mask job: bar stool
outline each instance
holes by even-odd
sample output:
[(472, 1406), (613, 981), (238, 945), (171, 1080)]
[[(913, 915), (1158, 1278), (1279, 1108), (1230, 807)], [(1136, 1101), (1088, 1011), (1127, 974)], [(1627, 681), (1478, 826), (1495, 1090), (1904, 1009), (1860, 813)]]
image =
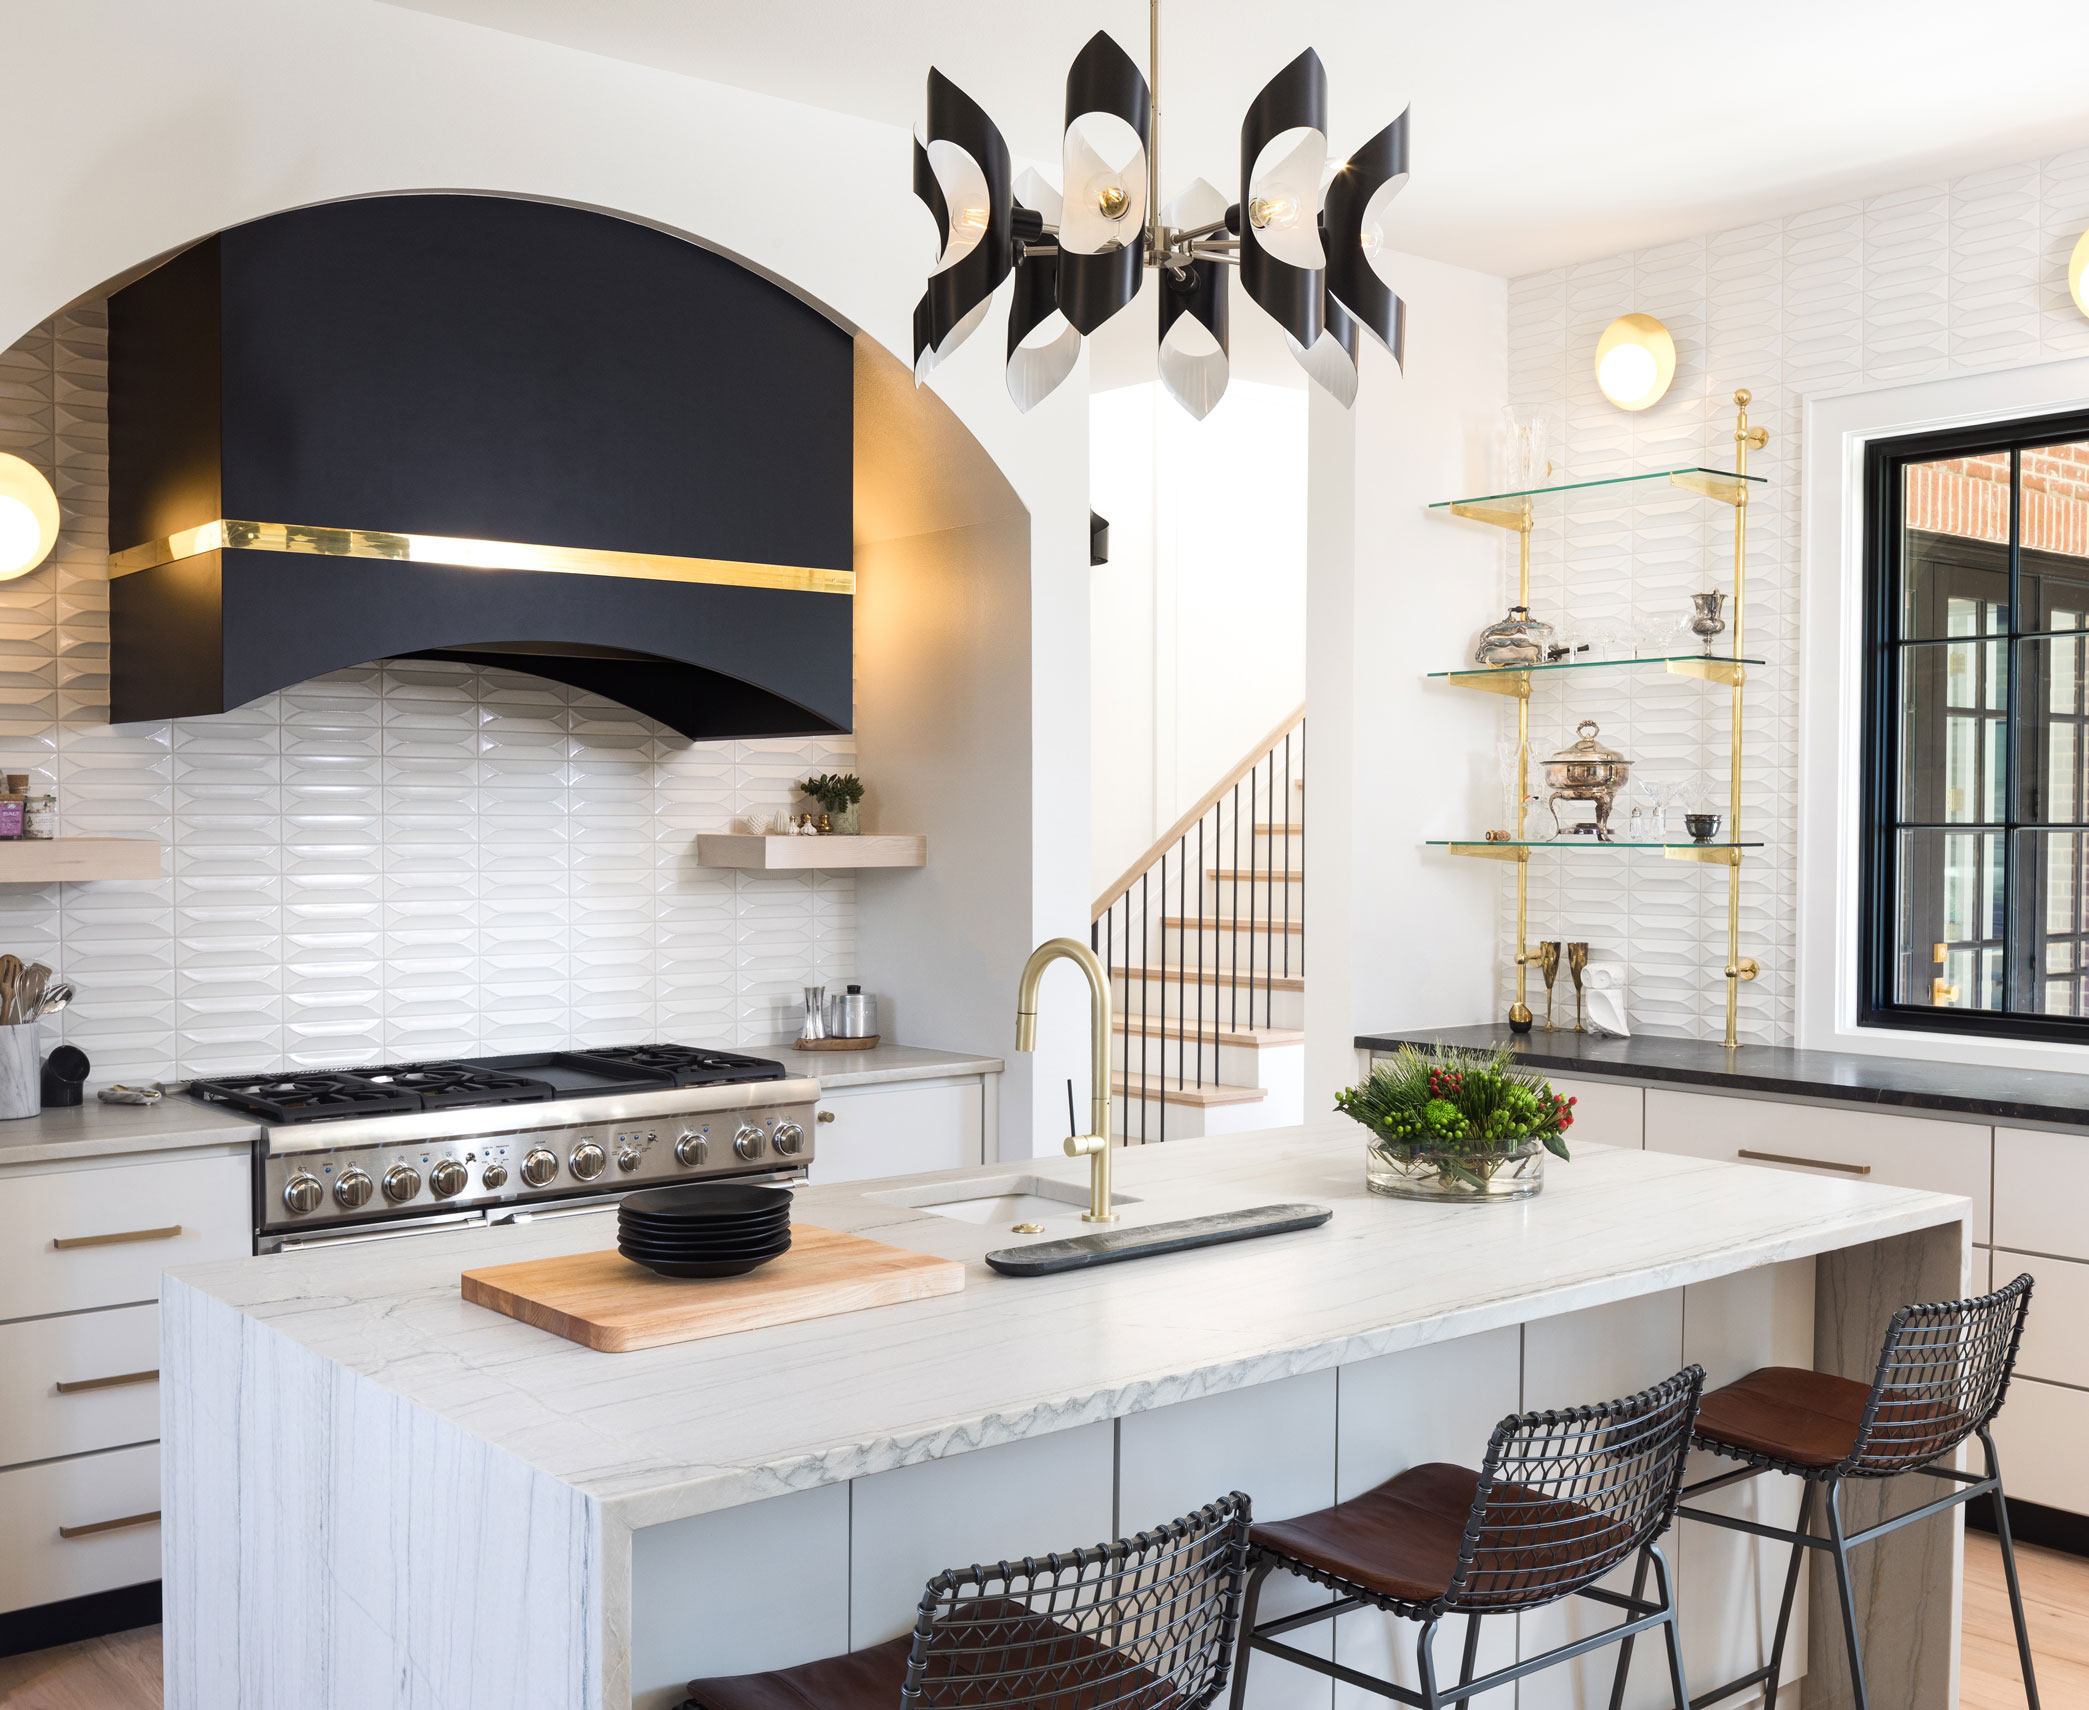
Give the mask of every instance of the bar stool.
[(1114, 1543), (1010, 1563), (949, 1569), (928, 1582), (913, 1633), (851, 1653), (771, 1672), (691, 1681), (680, 1710), (942, 1710), (989, 1705), (998, 1710), (1196, 1710), (1212, 1701), (1225, 1685), (1247, 1557), (1250, 1499), (1235, 1492), (1177, 1521)]
[[(1671, 1522), (1705, 1374), (1694, 1364), (1645, 1392), (1601, 1405), (1509, 1416), (1495, 1428), (1479, 1472), (1441, 1462), (1410, 1468), (1370, 1491), (1317, 1513), (1251, 1527), (1252, 1560), (1231, 1704), (1242, 1710), (1251, 1651), (1261, 1651), (1407, 1706), (1436, 1710), (1622, 1640), (1612, 1703), (1620, 1700), (1633, 1637), (1657, 1626), (1663, 1630), (1676, 1710), (1689, 1706), (1669, 1570), (1655, 1541)], [(1278, 1643), (1276, 1636), (1366, 1606), (1422, 1623), (1417, 1645), (1418, 1692)], [(1608, 1629), (1475, 1679), (1481, 1618), (1537, 1609), (1572, 1595), (1622, 1610), (1626, 1618)], [(1255, 1615), (1263, 1582), (1279, 1568), (1333, 1590), (1335, 1602), (1257, 1625)], [(1432, 1645), (1441, 1618), (1458, 1612), (1467, 1616), (1458, 1685), (1438, 1687)], [(1629, 1597), (1594, 1583), (1637, 1551), (1640, 1578)], [(1657, 1600), (1642, 1596), (1649, 1564), (1657, 1577)]]
[[(1988, 1493), (1992, 1497), (2028, 1704), (2039, 1710), (2031, 1652), (1991, 1423), (2001, 1407), (2017, 1353), (2033, 1283), (2025, 1273), (1989, 1295), (1946, 1303), (1904, 1306), (1892, 1316), (1872, 1385), (1800, 1368), (1765, 1367), (1704, 1397), (1695, 1428), (1697, 1445), (1744, 1466), (1685, 1488), (1686, 1500), (1773, 1471), (1806, 1480), (1795, 1531), (1685, 1506), (1678, 1511), (1689, 1519), (1791, 1543), (1792, 1548), (1770, 1662), (1706, 1694), (1696, 1702), (1705, 1706), (1762, 1681), (1765, 1710), (1774, 1710), (1784, 1648), (1804, 1552), (1819, 1549), (1833, 1561), (1856, 1710), (1868, 1709), (1848, 1557), (1854, 1547)], [(1892, 1477), (1915, 1472), (1962, 1485), (1942, 1498), (1854, 1533), (1844, 1531), (1839, 1494), (1843, 1479)], [(1984, 1475), (1938, 1464), (1976, 1434), (1985, 1453)], [(1809, 1530), (1817, 1496), (1825, 1510), (1828, 1535), (1822, 1539)]]

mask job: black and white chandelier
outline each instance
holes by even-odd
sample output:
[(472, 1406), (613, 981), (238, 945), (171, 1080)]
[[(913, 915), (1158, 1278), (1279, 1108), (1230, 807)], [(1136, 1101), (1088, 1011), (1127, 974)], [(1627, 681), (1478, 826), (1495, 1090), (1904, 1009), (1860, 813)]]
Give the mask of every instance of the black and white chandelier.
[[(1243, 120), (1238, 201), (1199, 178), (1164, 206), (1159, 199), (1160, 119), (1158, 96), (1136, 64), (1108, 34), (1099, 31), (1078, 54), (1068, 74), (1060, 188), (1030, 169), (1012, 181), (1009, 148), (987, 113), (935, 68), (928, 73), (926, 125), (914, 142), (914, 189), (936, 220), (941, 250), (913, 320), (917, 384), (979, 327), (1001, 282), (1013, 274), (1005, 379), (1016, 405), (1027, 412), (1071, 372), (1083, 339), (1135, 299), (1146, 267), (1160, 272), (1158, 376), (1177, 402), (1200, 420), (1223, 396), (1228, 376), (1229, 285), (1223, 269), (1236, 266), (1246, 293), (1281, 326), (1300, 366), (1346, 407), (1355, 401), (1360, 334), (1367, 330), (1404, 366), (1404, 304), (1376, 271), (1387, 207), (1408, 178), (1407, 115), (1405, 111), (1327, 176), (1327, 74), (1310, 48), (1263, 87)], [(1150, 62), (1159, 81), (1159, 0), (1151, 0)]]

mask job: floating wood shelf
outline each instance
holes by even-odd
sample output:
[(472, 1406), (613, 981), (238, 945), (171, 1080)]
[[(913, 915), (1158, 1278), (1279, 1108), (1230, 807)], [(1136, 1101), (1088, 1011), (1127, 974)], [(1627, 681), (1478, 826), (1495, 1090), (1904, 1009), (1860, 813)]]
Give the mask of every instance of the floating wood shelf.
[(0, 884), (13, 884), (108, 880), (156, 880), (162, 876), (163, 844), (152, 838), (79, 838), (33, 839), (0, 839)]
[(797, 871), (819, 869), (910, 868), (926, 865), (926, 836), (902, 835), (858, 835), (796, 836), (749, 834), (700, 834), (697, 840), (700, 865), (771, 871)]

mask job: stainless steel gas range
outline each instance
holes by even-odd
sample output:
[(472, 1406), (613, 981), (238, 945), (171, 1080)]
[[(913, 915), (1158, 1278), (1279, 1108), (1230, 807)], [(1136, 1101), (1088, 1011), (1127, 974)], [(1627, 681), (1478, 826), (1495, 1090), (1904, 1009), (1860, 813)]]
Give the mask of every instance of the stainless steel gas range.
[(256, 1118), (265, 1132), (254, 1158), (256, 1252), (597, 1209), (631, 1190), (696, 1179), (802, 1180), (813, 1155), (813, 1117), (820, 1084), (767, 1059), (695, 1047), (652, 1045), (194, 1081), (191, 1096)]

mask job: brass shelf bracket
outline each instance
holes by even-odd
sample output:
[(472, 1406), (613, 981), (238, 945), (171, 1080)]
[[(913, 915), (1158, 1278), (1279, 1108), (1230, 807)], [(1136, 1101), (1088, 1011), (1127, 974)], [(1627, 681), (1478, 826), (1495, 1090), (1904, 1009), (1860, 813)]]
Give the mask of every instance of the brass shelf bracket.
[(1666, 661), (1666, 669), (1669, 673), (1721, 683), (1738, 690), (1746, 681), (1746, 666), (1736, 661), (1680, 658)]

